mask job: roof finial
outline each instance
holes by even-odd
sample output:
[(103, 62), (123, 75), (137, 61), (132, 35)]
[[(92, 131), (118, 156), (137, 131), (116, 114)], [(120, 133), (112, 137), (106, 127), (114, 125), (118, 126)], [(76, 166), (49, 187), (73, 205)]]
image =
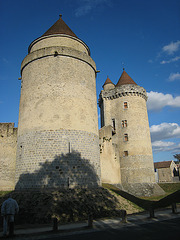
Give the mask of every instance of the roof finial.
[(59, 14), (59, 17), (62, 18), (62, 14)]
[(124, 72), (125, 68), (125, 64), (126, 63), (122, 62), (123, 70)]

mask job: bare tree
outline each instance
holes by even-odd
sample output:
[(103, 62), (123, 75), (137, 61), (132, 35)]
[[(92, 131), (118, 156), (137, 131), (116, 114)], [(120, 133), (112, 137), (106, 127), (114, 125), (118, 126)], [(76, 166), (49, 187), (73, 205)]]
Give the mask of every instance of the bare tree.
[(177, 154), (173, 155), (173, 157), (179, 161), (180, 161), (180, 154)]

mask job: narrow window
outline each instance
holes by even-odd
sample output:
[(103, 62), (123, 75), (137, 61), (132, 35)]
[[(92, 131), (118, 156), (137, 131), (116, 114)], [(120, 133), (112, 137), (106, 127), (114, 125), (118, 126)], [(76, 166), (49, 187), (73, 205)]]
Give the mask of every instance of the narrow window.
[(124, 120), (124, 127), (127, 127), (127, 120)]
[(124, 102), (124, 109), (127, 109), (128, 107), (128, 103), (126, 102)]
[(127, 157), (128, 155), (128, 151), (124, 151), (124, 157)]
[(128, 134), (124, 134), (124, 141), (128, 141)]
[(114, 117), (112, 120), (112, 124), (113, 130), (114, 132), (116, 130), (115, 121)]
[(122, 120), (122, 125), (123, 129), (125, 127), (127, 127), (127, 120)]

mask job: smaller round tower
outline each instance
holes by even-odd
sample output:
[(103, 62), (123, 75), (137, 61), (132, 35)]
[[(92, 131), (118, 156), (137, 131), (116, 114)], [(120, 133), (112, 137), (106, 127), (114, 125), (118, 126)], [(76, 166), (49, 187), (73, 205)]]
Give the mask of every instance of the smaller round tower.
[[(142, 189), (146, 189), (149, 186), (155, 184), (155, 179), (153, 161), (152, 150), (149, 126), (147, 110), (146, 104), (147, 98), (146, 90), (142, 87), (138, 86), (128, 74), (124, 70), (118, 82), (114, 88), (112, 81), (109, 85), (109, 80), (104, 83), (104, 88), (101, 92), (99, 101), (101, 110), (101, 127), (110, 126), (112, 127), (112, 148), (116, 145), (119, 152), (115, 154), (118, 158), (120, 173), (120, 181), (115, 184), (121, 184), (124, 189), (136, 194), (142, 194)], [(101, 156), (101, 164), (104, 161)], [(112, 161), (117, 161), (117, 159), (113, 159)]]
[(109, 78), (107, 75), (107, 78), (103, 86), (103, 88), (106, 92), (106, 90), (114, 89), (115, 87), (115, 86)]

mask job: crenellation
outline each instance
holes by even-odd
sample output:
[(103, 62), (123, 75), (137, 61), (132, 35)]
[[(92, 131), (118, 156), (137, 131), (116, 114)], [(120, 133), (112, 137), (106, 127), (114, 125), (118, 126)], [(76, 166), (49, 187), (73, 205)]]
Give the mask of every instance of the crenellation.
[(125, 85), (123, 85), (120, 87), (108, 90), (102, 90), (100, 94), (100, 98), (110, 99), (111, 100), (115, 99), (119, 97), (132, 96), (139, 96), (143, 98), (147, 101), (147, 97), (146, 90), (144, 88), (137, 85), (129, 84)]

